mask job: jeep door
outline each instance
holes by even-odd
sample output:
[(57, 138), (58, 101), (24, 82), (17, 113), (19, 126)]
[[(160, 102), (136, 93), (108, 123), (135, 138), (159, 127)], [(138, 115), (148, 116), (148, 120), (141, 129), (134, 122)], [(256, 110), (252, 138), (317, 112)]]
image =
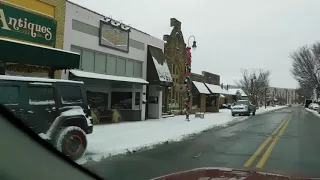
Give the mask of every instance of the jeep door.
[(34, 122), (34, 126), (33, 128), (36, 133), (45, 133), (49, 128), (57, 116), (55, 97), (54, 89), (51, 83), (31, 83), (27, 86), (28, 102), (28, 119), (33, 121)]
[(22, 105), (23, 103), (21, 92), (21, 84), (17, 81), (1, 81), (0, 84), (0, 104), (2, 105), (15, 115), (17, 117), (23, 121), (27, 125), (29, 125), (25, 115), (26, 112)]

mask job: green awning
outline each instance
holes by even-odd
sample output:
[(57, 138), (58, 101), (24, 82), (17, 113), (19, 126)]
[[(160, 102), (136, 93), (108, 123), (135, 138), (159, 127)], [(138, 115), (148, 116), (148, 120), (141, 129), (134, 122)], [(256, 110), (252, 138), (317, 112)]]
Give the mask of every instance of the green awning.
[(33, 65), (49, 67), (57, 70), (62, 69), (68, 69), (79, 68), (80, 58), (79, 54), (63, 50), (36, 45), (31, 44), (17, 41), (0, 38), (0, 61), (5, 62)]

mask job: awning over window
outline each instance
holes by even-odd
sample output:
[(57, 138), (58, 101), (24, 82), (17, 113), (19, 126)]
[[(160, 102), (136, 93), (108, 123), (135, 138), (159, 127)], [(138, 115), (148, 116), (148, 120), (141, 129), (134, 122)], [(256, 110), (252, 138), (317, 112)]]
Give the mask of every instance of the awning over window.
[(147, 79), (150, 83), (151, 84), (157, 84), (165, 86), (171, 86), (172, 84), (172, 77), (166, 60), (163, 52), (161, 49), (153, 46), (148, 45), (147, 74)]
[(208, 89), (204, 84), (205, 83), (194, 81), (192, 81), (194, 85), (197, 89), (199, 93), (204, 94), (210, 94), (209, 90)]
[(57, 70), (62, 69), (68, 69), (79, 68), (80, 56), (79, 54), (63, 50), (52, 48), (50, 48), (38, 45), (11, 40), (0, 38), (1, 56), (0, 61), (7, 62), (25, 64), (41, 66), (50, 67)]
[(115, 81), (128, 82), (144, 84), (148, 84), (149, 83), (145, 80), (141, 78), (126, 77), (120, 76), (110, 75), (95, 73), (82, 71), (80, 70), (70, 70), (70, 74), (71, 72), (74, 76), (84, 78), (98, 79), (105, 80)]
[(210, 90), (211, 93), (216, 94), (222, 94), (223, 92), (220, 86), (218, 85), (216, 85), (205, 83), (206, 87)]

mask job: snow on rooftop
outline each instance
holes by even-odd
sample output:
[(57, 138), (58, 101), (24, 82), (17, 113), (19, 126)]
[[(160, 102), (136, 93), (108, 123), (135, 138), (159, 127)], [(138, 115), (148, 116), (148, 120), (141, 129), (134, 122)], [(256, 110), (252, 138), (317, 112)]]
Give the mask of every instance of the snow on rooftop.
[(209, 90), (208, 89), (204, 84), (205, 83), (194, 81), (193, 82), (193, 83), (197, 89), (198, 89), (199, 93), (206, 94), (210, 94)]
[(126, 77), (122, 76), (118, 76), (102, 74), (89, 72), (78, 70), (70, 70), (71, 73), (78, 77), (89, 78), (95, 79), (110, 80), (116, 81), (129, 82), (140, 83), (144, 84), (148, 84), (148, 81), (145, 80), (141, 78)]
[(222, 94), (223, 92), (220, 86), (219, 85), (215, 85), (206, 83), (205, 84), (209, 90), (213, 93)]
[(228, 91), (234, 95), (236, 95), (236, 92), (239, 90), (241, 94), (241, 96), (247, 96), (247, 94), (241, 89), (228, 89)]
[(168, 65), (166, 61), (163, 62), (163, 64), (160, 64), (157, 60), (156, 58), (152, 57), (153, 59), (153, 61), (155, 65), (155, 67), (157, 71), (157, 73), (159, 77), (160, 81), (172, 82), (172, 79), (170, 71), (168, 67)]
[(235, 95), (233, 93), (223, 88), (222, 89), (222, 94), (229, 95)]
[(46, 78), (32, 77), (15, 76), (4, 75), (0, 75), (0, 80), (4, 80), (17, 81), (22, 81), (39, 82), (60, 82), (75, 83), (79, 83), (83, 84), (83, 82), (81, 81), (73, 81), (69, 80), (55, 79)]

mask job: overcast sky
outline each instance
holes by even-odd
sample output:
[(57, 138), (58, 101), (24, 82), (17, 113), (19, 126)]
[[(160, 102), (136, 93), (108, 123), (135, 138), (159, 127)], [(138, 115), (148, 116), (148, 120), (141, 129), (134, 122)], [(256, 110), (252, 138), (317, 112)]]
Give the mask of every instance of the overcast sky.
[(162, 39), (164, 34), (170, 34), (170, 18), (174, 17), (182, 22), (182, 31), (186, 41), (191, 34), (196, 37), (198, 49), (192, 52), (192, 71), (198, 73), (204, 70), (213, 73), (219, 74), (221, 78), (221, 83), (227, 84), (234, 84), (234, 81), (241, 77), (241, 68), (251, 69), (260, 68), (271, 70), (271, 86), (290, 88), (297, 88), (297, 83), (292, 77), (290, 72), (291, 64), (289, 57), (289, 53), (304, 45), (310, 44), (320, 39), (320, 0), (271, 0), (267, 1), (249, 0), (71, 0), (74, 2), (107, 16), (111, 15), (113, 19), (121, 21), (158, 38)]

